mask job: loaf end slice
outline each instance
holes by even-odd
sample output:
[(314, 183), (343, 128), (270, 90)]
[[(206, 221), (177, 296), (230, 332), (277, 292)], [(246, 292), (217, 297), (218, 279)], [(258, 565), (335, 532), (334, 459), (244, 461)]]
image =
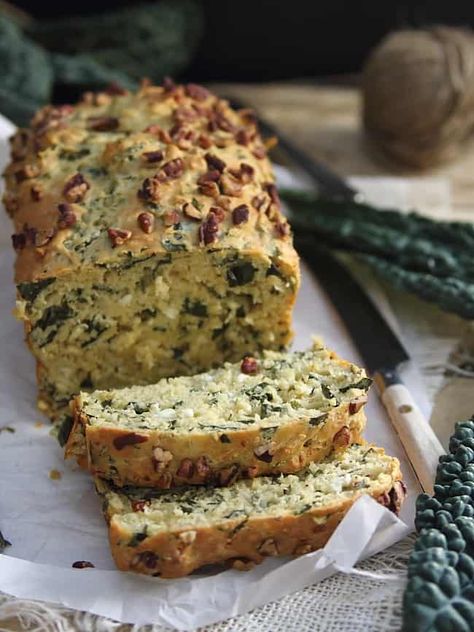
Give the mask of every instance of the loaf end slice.
[(40, 408), (56, 420), (65, 411), (70, 397), (80, 391), (152, 383), (165, 376), (195, 373), (265, 348), (282, 349), (292, 340), (291, 312), (299, 284), (299, 266), (289, 227), (281, 212), (272, 169), (255, 122), (249, 111), (237, 111), (207, 90), (191, 85), (144, 86), (136, 92), (88, 94), (75, 106), (46, 107), (35, 116), (29, 129), (20, 129), (12, 140), (11, 163), (6, 170), (5, 205), (14, 223), (13, 245), (16, 251), (17, 316), (24, 321), (27, 342), (37, 362)]
[(267, 351), (259, 358), (251, 358), (194, 376), (165, 379), (154, 385), (79, 394), (74, 403), (75, 422), (66, 447), (66, 455), (76, 457), (96, 475), (112, 481), (117, 485), (154, 486), (164, 488), (188, 484), (228, 485), (238, 478), (297, 471), (312, 461), (323, 459), (334, 448), (341, 448), (360, 440), (365, 421), (364, 407), (370, 382), (363, 369), (343, 360), (316, 342), (309, 351), (288, 353)]
[(299, 555), (323, 547), (352, 504), (363, 494), (367, 494), (394, 511), (399, 510), (405, 494), (398, 460), (387, 456), (381, 448), (354, 444), (342, 453), (336, 453), (320, 464), (312, 464), (298, 474), (242, 480), (223, 488), (193, 487), (178, 491), (165, 491), (131, 488), (120, 491), (100, 479), (96, 479), (97, 490), (103, 501), (104, 513), (109, 526), (109, 537), (112, 554), (119, 569), (163, 577), (178, 577), (186, 575), (205, 565), (226, 563), (243, 570), (269, 556)]

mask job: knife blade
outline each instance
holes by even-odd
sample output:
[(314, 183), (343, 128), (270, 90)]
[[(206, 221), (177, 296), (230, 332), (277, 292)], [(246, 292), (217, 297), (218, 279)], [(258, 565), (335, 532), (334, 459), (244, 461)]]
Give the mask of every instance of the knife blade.
[(445, 451), (400, 376), (399, 370), (411, 357), (369, 297), (349, 272), (328, 250), (318, 247), (314, 238), (297, 236), (295, 240), (296, 249), (310, 265), (328, 296), (336, 308), (361, 355), (369, 374), (373, 378), (381, 399), (396, 430), (422, 488), (426, 492), (432, 494), (435, 476), (439, 458)]
[[(349, 201), (358, 200), (362, 197), (359, 192), (346, 183), (344, 179), (324, 164), (315, 160), (293, 142), (272, 124), (263, 118), (251, 107), (255, 114), (260, 131), (266, 136), (273, 136), (278, 138), (278, 146), (283, 149), (286, 153), (312, 180), (321, 196), (341, 200)], [(239, 109), (244, 109), (249, 107), (241, 101), (233, 97), (226, 97), (232, 107)]]

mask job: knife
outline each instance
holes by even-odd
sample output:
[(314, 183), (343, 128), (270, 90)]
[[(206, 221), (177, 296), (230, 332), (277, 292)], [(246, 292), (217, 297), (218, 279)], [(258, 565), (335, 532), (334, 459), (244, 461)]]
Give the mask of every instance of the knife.
[[(283, 149), (286, 153), (312, 180), (321, 196), (344, 201), (360, 201), (362, 195), (356, 190), (346, 183), (344, 179), (321, 162), (316, 161), (305, 152), (274, 126), (255, 112), (255, 108), (251, 107), (256, 117), (258, 125), (262, 133), (266, 136), (278, 137), (278, 146)], [(232, 107), (239, 109), (246, 109), (248, 106), (239, 100), (232, 97), (226, 97)]]
[(400, 367), (411, 358), (408, 353), (368, 296), (343, 265), (328, 251), (317, 246), (315, 240), (309, 237), (301, 237), (295, 236), (296, 249), (311, 266), (322, 286), (336, 308), (361, 355), (367, 368), (369, 375), (373, 378), (387, 412), (411, 463), (422, 488), (426, 493), (433, 494), (434, 481), (439, 458), (445, 451), (402, 380), (399, 373)]

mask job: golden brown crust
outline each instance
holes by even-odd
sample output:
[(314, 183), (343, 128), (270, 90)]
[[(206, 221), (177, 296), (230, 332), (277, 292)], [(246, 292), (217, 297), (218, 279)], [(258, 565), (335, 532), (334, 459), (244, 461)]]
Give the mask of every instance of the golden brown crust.
[[(306, 421), (296, 421), (279, 427), (268, 444), (263, 444), (259, 427), (232, 430), (225, 433), (178, 434), (142, 429), (136, 432), (106, 425), (102, 426), (93, 426), (88, 423), (88, 417), (81, 412), (77, 397), (74, 404), (74, 424), (66, 448), (66, 457), (76, 457), (81, 465), (86, 464), (92, 474), (112, 481), (119, 486), (129, 485), (168, 488), (182, 485), (212, 483), (218, 485), (229, 485), (236, 479), (281, 473), (291, 473), (299, 471), (311, 462), (322, 460), (335, 448), (343, 448), (353, 443), (360, 443), (365, 425), (365, 414), (362, 409), (351, 415), (349, 411), (350, 404), (344, 404), (329, 412), (323, 424), (313, 426)], [(85, 432), (85, 446), (81, 441)]]
[(297, 268), (297, 259), (286, 222), (281, 213), (270, 164), (253, 118), (248, 111), (235, 112), (226, 102), (203, 90), (196, 90), (188, 85), (169, 87), (144, 86), (135, 94), (112, 95), (106, 94), (89, 95), (76, 106), (47, 107), (36, 114), (30, 130), (19, 130), (12, 140), (12, 161), (6, 171), (5, 204), (15, 223), (14, 245), (17, 251), (16, 282), (33, 281), (52, 276), (58, 277), (88, 264), (118, 261), (127, 252), (134, 254), (166, 252), (170, 243), (179, 235), (179, 246), (191, 250), (198, 248), (222, 249), (235, 247), (246, 252), (279, 250), (280, 256), (294, 272)]
[[(135, 546), (130, 546), (130, 532), (122, 526), (119, 519), (112, 512), (106, 515), (109, 525), (109, 541), (116, 566), (121, 570), (172, 578), (184, 576), (207, 564), (230, 563), (236, 568), (244, 570), (251, 564), (258, 564), (268, 556), (301, 555), (324, 546), (346, 513), (363, 492), (355, 490), (351, 497), (325, 506), (311, 509), (300, 515), (250, 517), (245, 521), (238, 519), (211, 526), (190, 528), (173, 531), (163, 531), (144, 539)], [(392, 459), (390, 476), (386, 477), (389, 483), (375, 485), (369, 495), (382, 504), (386, 505), (386, 497), (395, 495), (399, 506), (404, 494), (398, 460)]]

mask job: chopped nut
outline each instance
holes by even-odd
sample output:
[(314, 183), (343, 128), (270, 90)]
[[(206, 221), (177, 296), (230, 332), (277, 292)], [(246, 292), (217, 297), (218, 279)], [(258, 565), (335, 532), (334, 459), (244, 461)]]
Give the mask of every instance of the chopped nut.
[(241, 362), (241, 372), (245, 374), (251, 375), (255, 375), (259, 370), (259, 365), (256, 359), (247, 355)]
[(198, 138), (198, 145), (203, 149), (207, 149), (211, 147), (212, 146), (212, 142), (209, 136), (208, 136), (204, 134), (200, 134)]
[(266, 154), (266, 151), (264, 147), (262, 146), (256, 146), (252, 152), (252, 153), (257, 159), (261, 159), (265, 158)]
[(94, 116), (87, 119), (89, 129), (97, 131), (111, 131), (116, 130), (119, 126), (119, 121), (116, 117), (98, 116)]
[(233, 177), (226, 174), (222, 174), (220, 181), (221, 192), (232, 197), (240, 197), (242, 193), (242, 185)]
[(36, 183), (31, 186), (30, 191), (30, 195), (32, 200), (35, 201), (40, 201), (42, 198), (44, 193), (43, 189), (41, 185), (37, 183)]
[(131, 502), (132, 510), (135, 512), (143, 512), (146, 506), (150, 505), (150, 501), (148, 500), (136, 500)]
[(270, 556), (278, 556), (278, 549), (274, 539), (268, 538), (262, 542), (258, 549), (258, 552), (263, 555)]
[(260, 210), (265, 203), (266, 199), (264, 195), (260, 196), (257, 195), (253, 197), (251, 202), (253, 207), (257, 210)]
[(256, 458), (269, 464), (272, 461), (273, 455), (277, 447), (275, 441), (271, 441), (257, 446), (254, 450), (254, 454)]
[(58, 205), (59, 216), (58, 223), (58, 227), (62, 229), (68, 228), (76, 224), (77, 220), (77, 217), (73, 210), (72, 206), (67, 203), (62, 203)]
[(232, 214), (233, 225), (239, 225), (248, 221), (249, 217), (249, 209), (247, 205), (243, 204), (233, 209)]
[(344, 426), (333, 436), (333, 445), (336, 449), (345, 447), (349, 445), (351, 437), (351, 433), (348, 426)]
[(62, 478), (62, 474), (60, 471), (56, 469), (52, 469), (49, 473), (49, 478), (53, 480), (59, 480)]
[(184, 215), (189, 218), (195, 220), (201, 220), (202, 218), (202, 212), (193, 205), (189, 203), (185, 203), (183, 206), (182, 210)]
[(158, 563), (159, 558), (154, 552), (146, 550), (138, 553), (133, 557), (132, 562), (132, 566), (137, 566), (143, 564), (146, 568), (151, 569), (155, 569)]
[(280, 200), (278, 192), (275, 184), (273, 183), (265, 183), (265, 188), (270, 197), (271, 201), (276, 204), (280, 206)]
[(179, 468), (176, 473), (179, 477), (187, 478), (188, 479), (193, 477), (194, 471), (194, 465), (191, 459), (186, 458), (181, 461)]
[(164, 156), (164, 154), (162, 150), (155, 150), (151, 151), (143, 152), (142, 157), (145, 163), (153, 165), (163, 160)]
[(95, 568), (94, 564), (88, 561), (77, 561), (72, 564), (72, 567), (78, 569), (91, 568)]
[(216, 170), (221, 173), (223, 172), (226, 166), (225, 162), (214, 154), (206, 153), (204, 156), (209, 169), (212, 170)]
[(220, 223), (221, 222), (225, 219), (225, 211), (221, 207), (213, 206), (209, 209), (209, 213), (211, 213), (215, 216), (216, 220)]
[(118, 436), (114, 438), (113, 443), (114, 447), (119, 451), (128, 446), (146, 442), (149, 438), (134, 432), (129, 432)]
[(237, 143), (243, 146), (247, 146), (250, 142), (252, 140), (252, 136), (250, 132), (248, 130), (241, 128), (236, 133), (236, 137), (235, 135), (236, 141)]
[(188, 545), (192, 544), (195, 540), (197, 536), (197, 532), (194, 530), (188, 530), (190, 531), (185, 531), (178, 534), (178, 538), (185, 544)]
[(63, 194), (66, 199), (70, 202), (77, 203), (82, 201), (90, 187), (89, 184), (81, 173), (77, 173), (67, 180), (63, 190)]
[(210, 474), (210, 467), (207, 460), (206, 456), (201, 456), (196, 460), (195, 465), (195, 474), (204, 482)]
[(184, 168), (184, 163), (181, 158), (177, 158), (170, 161), (163, 166), (162, 171), (166, 174), (167, 178), (174, 179), (179, 178), (183, 174)]
[(239, 169), (229, 169), (229, 173), (239, 181), (244, 184), (247, 184), (252, 181), (254, 176), (255, 172), (254, 168), (246, 163), (241, 163)]
[(26, 237), (24, 233), (17, 233), (19, 234), (14, 234), (11, 236), (13, 248), (16, 250), (22, 250), (26, 245)]
[(188, 96), (198, 101), (203, 101), (207, 99), (210, 95), (210, 93), (207, 89), (200, 85), (191, 83), (185, 87), (185, 91)]
[(275, 228), (276, 232), (279, 237), (283, 237), (289, 234), (289, 226), (287, 222), (281, 221), (283, 222), (278, 222), (275, 224)]
[(168, 132), (156, 124), (151, 124), (144, 129), (145, 132), (150, 133), (157, 136), (159, 140), (167, 144), (171, 144), (172, 140)]
[(178, 212), (174, 210), (173, 211), (169, 211), (164, 214), (163, 219), (165, 226), (173, 226), (179, 223), (180, 221), (180, 216)]
[(131, 230), (124, 230), (116, 228), (108, 228), (107, 232), (113, 248), (123, 245), (125, 242), (131, 238), (132, 234)]
[(199, 228), (199, 241), (205, 245), (211, 244), (217, 240), (217, 235), (219, 228), (218, 221), (214, 213), (209, 213), (205, 221), (202, 222)]
[(402, 504), (405, 498), (407, 493), (407, 489), (405, 484), (401, 481), (396, 481), (389, 493), (389, 504), (387, 505), (388, 509), (397, 515), (399, 514)]
[(218, 186), (216, 182), (212, 181), (205, 181), (200, 183), (198, 188), (200, 193), (207, 196), (216, 199), (220, 195), (220, 191)]
[(217, 170), (209, 170), (199, 177), (197, 181), (198, 185), (204, 185), (208, 183), (209, 182), (218, 182), (220, 178), (221, 173)]
[(350, 415), (354, 415), (356, 413), (364, 406), (368, 399), (367, 395), (365, 395), (352, 400), (349, 404), (348, 411)]
[(159, 472), (165, 469), (168, 465), (173, 459), (172, 453), (159, 447), (155, 447), (152, 452), (153, 456), (153, 463), (155, 471)]
[(39, 166), (35, 165), (31, 165), (27, 164), (22, 167), (21, 169), (17, 170), (14, 174), (17, 183), (21, 183), (25, 180), (33, 178), (39, 175), (40, 171)]
[(147, 212), (143, 212), (138, 215), (137, 220), (138, 224), (144, 233), (150, 234), (153, 230), (154, 226), (154, 214)]
[(147, 178), (143, 181), (141, 189), (139, 189), (138, 193), (138, 197), (143, 200), (149, 202), (155, 202), (159, 200), (160, 196), (160, 187), (161, 185), (159, 179), (155, 176), (151, 178)]

